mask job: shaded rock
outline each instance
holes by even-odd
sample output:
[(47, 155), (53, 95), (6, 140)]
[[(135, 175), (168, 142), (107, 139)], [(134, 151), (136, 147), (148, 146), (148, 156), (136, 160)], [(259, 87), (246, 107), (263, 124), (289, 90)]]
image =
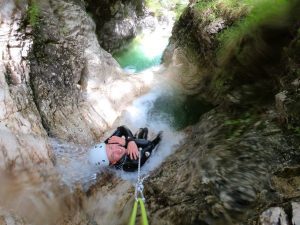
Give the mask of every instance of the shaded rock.
[(300, 110), (300, 98), (299, 89), (300, 89), (298, 76), (299, 72), (299, 67), (297, 63), (300, 59), (300, 55), (299, 53), (300, 49), (299, 44), (300, 36), (298, 33), (286, 50), (284, 55), (285, 57), (285, 62), (287, 66), (287, 74), (282, 78), (283, 82), (282, 81), (281, 87), (285, 96), (282, 100), (278, 109), (280, 116), (284, 118), (283, 125), (287, 126), (288, 128), (299, 136), (300, 130), (300, 116), (299, 118), (300, 113), (299, 108)]
[(288, 225), (287, 216), (283, 209), (279, 207), (272, 207), (265, 211), (264, 211), (260, 217), (260, 223), (263, 225)]
[[(173, 71), (169, 72), (188, 94), (197, 94), (206, 99), (212, 103), (219, 104), (225, 103), (242, 105), (261, 104), (267, 104), (274, 95), (279, 92), (277, 71), (281, 71), (287, 64), (283, 59), (284, 51), (284, 47), (290, 45), (296, 33), (297, 26), (293, 25), (298, 23), (297, 15), (299, 3), (291, 4), (289, 10), (290, 17), (288, 18), (279, 14), (277, 19), (283, 22), (280, 26), (276, 21), (273, 25), (270, 19), (263, 20), (254, 25), (254, 31), (250, 31), (243, 32), (243, 21), (247, 21), (247, 16), (252, 9), (238, 2), (236, 6), (228, 6), (224, 2), (212, 1), (195, 2), (189, 5), (173, 28), (172, 35), (170, 42), (164, 54), (163, 60), (165, 64), (173, 66), (174, 62), (178, 59), (177, 55), (179, 50), (183, 60), (175, 63), (179, 68), (180, 72)], [(289, 36), (290, 30), (293, 30), (294, 35)], [(232, 98), (231, 96), (239, 96), (238, 100)], [(193, 65), (193, 70), (189, 69), (189, 65)], [(272, 33), (272, 38), (265, 34)], [(283, 72), (280, 76), (286, 76)], [(260, 43), (256, 43), (259, 38)]]
[(287, 92), (285, 91), (283, 92), (281, 92), (275, 95), (276, 108), (278, 111), (280, 116), (280, 120), (284, 123), (287, 122), (288, 118), (287, 109), (285, 107), (285, 102), (287, 98)]
[[(162, 166), (154, 174), (146, 187), (149, 207), (152, 223), (159, 224), (230, 224), (239, 223), (254, 215), (253, 207), (265, 204), (271, 200), (278, 200), (269, 182), (271, 171), (275, 170), (281, 165), (289, 162), (288, 158), (282, 160), (282, 154), (289, 154), (291, 147), (286, 138), (278, 128), (276, 133), (276, 124), (270, 122), (267, 126), (257, 125), (259, 120), (248, 121), (244, 128), (240, 124), (236, 126), (236, 130), (230, 130), (235, 126), (223, 122), (229, 120), (228, 114), (217, 110), (213, 110), (202, 116), (200, 121), (195, 125), (186, 129), (187, 137), (174, 155), (170, 156)], [(268, 120), (267, 118), (260, 118), (260, 122)], [(167, 185), (173, 182), (177, 185)], [(260, 194), (265, 191), (265, 195)]]
[(299, 173), (300, 168), (298, 167), (286, 167), (281, 170), (278, 171), (274, 174), (276, 175), (272, 177), (272, 182), (277, 191), (285, 198), (292, 199), (290, 198), (296, 197), (300, 195), (300, 191), (299, 187), (300, 183), (300, 175), (299, 177), (300, 171)]
[(111, 53), (121, 48), (137, 35), (138, 32), (144, 28), (155, 28), (157, 20), (146, 10), (144, 0), (117, 0), (109, 1), (105, 0), (96, 2), (91, 0), (85, 0), (87, 6), (87, 10), (91, 13), (94, 20), (96, 24), (96, 31), (99, 41), (100, 45), (106, 50)]

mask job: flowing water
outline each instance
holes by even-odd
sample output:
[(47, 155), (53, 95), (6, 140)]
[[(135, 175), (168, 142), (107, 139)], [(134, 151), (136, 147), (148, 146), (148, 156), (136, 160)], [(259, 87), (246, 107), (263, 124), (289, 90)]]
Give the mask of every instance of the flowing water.
[[(160, 65), (163, 52), (167, 45), (171, 32), (173, 22), (158, 26), (154, 31), (146, 30), (129, 44), (126, 48), (121, 51), (117, 52), (114, 56), (124, 70), (130, 74), (137, 73), (141, 76), (153, 78), (158, 81), (148, 93), (135, 100), (125, 111), (122, 116), (115, 125), (115, 127), (123, 124), (129, 127), (134, 134), (140, 127), (148, 127), (149, 131), (149, 139), (154, 138), (158, 132), (163, 131), (163, 139), (151, 157), (143, 167), (142, 173), (146, 174), (158, 167), (162, 163), (164, 159), (174, 151), (175, 147), (183, 139), (183, 134), (177, 131), (184, 123), (181, 118), (185, 118), (185, 111), (181, 106), (185, 100), (179, 92), (172, 86), (169, 83), (159, 72), (162, 69)], [(86, 189), (92, 184), (101, 171), (88, 164), (87, 155), (88, 146), (80, 146), (70, 143), (62, 142), (52, 138), (52, 144), (57, 160), (56, 167), (61, 175), (63, 182), (71, 187), (79, 183)], [(135, 181), (137, 173), (126, 173), (118, 170), (116, 174), (124, 179)], [(112, 131), (108, 131), (106, 136), (109, 136)], [(171, 102), (176, 104), (168, 104)]]
[(135, 38), (127, 47), (120, 51), (116, 52), (113, 56), (119, 63), (124, 70), (129, 73), (138, 73), (146, 69), (156, 66), (160, 64), (164, 49), (165, 49), (168, 43), (168, 40), (171, 34), (171, 30), (174, 22), (172, 22), (166, 25), (159, 25), (154, 31), (148, 30), (144, 30), (144, 32)]
[[(174, 126), (174, 117), (173, 112), (164, 112), (160, 110), (161, 105), (155, 103), (161, 98), (165, 99), (166, 104), (170, 100), (169, 97), (176, 98), (180, 100), (179, 96), (173, 88), (166, 82), (161, 82), (153, 87), (151, 91), (135, 100), (124, 112), (122, 117), (120, 118), (115, 126), (124, 125), (128, 126), (134, 134), (140, 127), (148, 127), (149, 131), (148, 137), (150, 140), (154, 138), (158, 132), (163, 131), (163, 137), (158, 147), (156, 148), (151, 157), (145, 164), (142, 169), (142, 173), (146, 174), (158, 167), (162, 163), (164, 159), (172, 153), (176, 147), (184, 137), (183, 133), (176, 130)], [(101, 171), (88, 163), (87, 155), (88, 153), (88, 147), (60, 141), (53, 138), (51, 142), (57, 159), (56, 166), (57, 169), (61, 175), (63, 182), (71, 187), (79, 183), (86, 189), (93, 183)], [(126, 180), (135, 181), (137, 173), (128, 173), (121, 171), (116, 171), (116, 174)], [(109, 136), (112, 131), (108, 131), (106, 136)], [(149, 70), (148, 73), (153, 71)]]
[[(90, 146), (84, 146), (55, 139), (49, 139), (56, 158), (55, 169), (50, 171), (46, 168), (37, 169), (36, 167), (31, 171), (19, 171), (15, 174), (10, 174), (0, 173), (1, 186), (0, 187), (0, 207), (14, 209), (19, 216), (26, 218), (33, 224), (56, 224), (58, 219), (66, 217), (65, 212), (70, 212), (73, 208), (76, 210), (79, 204), (76, 200), (75, 192), (79, 184), (80, 189), (88, 190), (90, 186), (96, 182), (97, 176), (101, 175), (101, 171), (88, 163), (87, 156), (87, 151)], [(182, 101), (181, 97), (163, 78), (161, 83), (152, 87), (151, 91), (135, 100), (124, 112), (117, 125), (126, 124), (133, 132), (137, 131), (140, 127), (149, 127), (149, 139), (153, 139), (159, 131), (163, 131), (163, 138), (159, 145), (142, 169), (142, 174), (146, 175), (161, 165), (166, 157), (174, 152), (177, 146), (184, 137), (182, 133), (177, 131), (174, 121), (176, 121), (174, 113), (167, 110), (161, 110), (163, 105), (167, 105), (164, 109), (168, 108), (167, 102), (175, 100)], [(125, 70), (131, 73), (139, 73), (143, 71), (150, 76), (157, 77), (156, 71), (149, 68), (160, 64), (163, 51), (167, 44), (171, 31), (172, 24), (167, 27), (160, 27), (153, 32), (147, 31), (134, 41), (126, 51), (119, 52), (115, 56)], [(135, 182), (137, 173), (126, 173), (122, 171), (115, 171), (117, 176), (127, 181)], [(100, 202), (92, 206), (97, 209), (101, 208), (101, 204), (107, 204)]]

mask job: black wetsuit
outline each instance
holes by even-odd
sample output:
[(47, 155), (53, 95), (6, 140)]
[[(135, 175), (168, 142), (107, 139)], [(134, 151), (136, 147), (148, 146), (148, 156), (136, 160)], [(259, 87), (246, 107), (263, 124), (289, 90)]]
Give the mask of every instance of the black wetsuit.
[[(152, 153), (153, 150), (159, 142), (161, 138), (159, 134), (155, 139), (151, 141), (147, 140), (148, 129), (146, 128), (141, 128), (139, 133), (134, 136), (130, 130), (125, 126), (121, 126), (117, 128), (117, 130), (109, 137), (113, 136), (117, 136), (120, 137), (124, 136), (126, 141), (125, 146), (126, 149), (129, 141), (134, 141), (139, 149), (141, 150), (141, 166), (145, 163)], [(131, 172), (136, 171), (138, 168), (138, 164), (139, 160), (132, 160), (126, 153), (114, 166), (118, 169), (123, 169), (124, 171)], [(105, 143), (108, 144), (108, 139), (105, 140)]]

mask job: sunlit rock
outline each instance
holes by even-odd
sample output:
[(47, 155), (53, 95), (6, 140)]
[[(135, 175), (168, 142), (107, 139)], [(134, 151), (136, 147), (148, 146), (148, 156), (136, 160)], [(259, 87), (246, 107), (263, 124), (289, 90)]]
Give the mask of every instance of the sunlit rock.
[(32, 91), (29, 78), (30, 68), (28, 57), (28, 52), (32, 44), (32, 36), (25, 33), (24, 29), (21, 27), (24, 10), (17, 10), (14, 1), (4, 1), (0, 10), (2, 20), (0, 26), (1, 41), (0, 50), (1, 59), (0, 64), (0, 156), (0, 169), (14, 169), (20, 167), (25, 167), (32, 163), (39, 163), (51, 165), (50, 156), (51, 158), (50, 147), (46, 138), (46, 133), (42, 125), (41, 119), (32, 96)]
[[(50, 4), (47, 0), (38, 5), (41, 9), (41, 23), (38, 30), (33, 47), (31, 58), (31, 72), (32, 86), (34, 90), (34, 95), (43, 120), (43, 124), (49, 134), (66, 140), (75, 141), (81, 143), (91, 143), (100, 137), (106, 129), (110, 128), (121, 112), (134, 97), (139, 95), (147, 90), (145, 83), (140, 77), (129, 77), (125, 74), (111, 55), (102, 49), (99, 44), (95, 32), (95, 24), (80, 5), (64, 1), (57, 1)], [(35, 57), (36, 55), (44, 57)]]
[(296, 225), (300, 224), (300, 203), (298, 202), (292, 202), (292, 214), (293, 216), (292, 221), (292, 225)]

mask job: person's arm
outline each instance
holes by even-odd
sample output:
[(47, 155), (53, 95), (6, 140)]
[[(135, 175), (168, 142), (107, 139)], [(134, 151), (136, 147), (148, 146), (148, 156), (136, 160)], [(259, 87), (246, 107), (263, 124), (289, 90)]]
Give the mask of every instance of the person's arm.
[(107, 143), (110, 144), (118, 144), (124, 146), (125, 146), (126, 142), (124, 138), (116, 136), (112, 136), (109, 138), (108, 139)]
[(127, 147), (127, 154), (129, 155), (130, 159), (135, 160), (137, 160), (139, 156), (139, 151), (137, 146), (135, 142), (133, 141), (129, 141)]
[[(127, 127), (123, 125), (123, 126), (118, 127), (117, 130), (109, 137), (115, 136), (120, 137), (124, 136), (126, 140), (127, 141), (125, 145), (127, 144), (129, 140), (133, 140), (134, 138), (132, 133)], [(109, 138), (105, 140), (106, 145), (107, 144), (109, 139)]]

